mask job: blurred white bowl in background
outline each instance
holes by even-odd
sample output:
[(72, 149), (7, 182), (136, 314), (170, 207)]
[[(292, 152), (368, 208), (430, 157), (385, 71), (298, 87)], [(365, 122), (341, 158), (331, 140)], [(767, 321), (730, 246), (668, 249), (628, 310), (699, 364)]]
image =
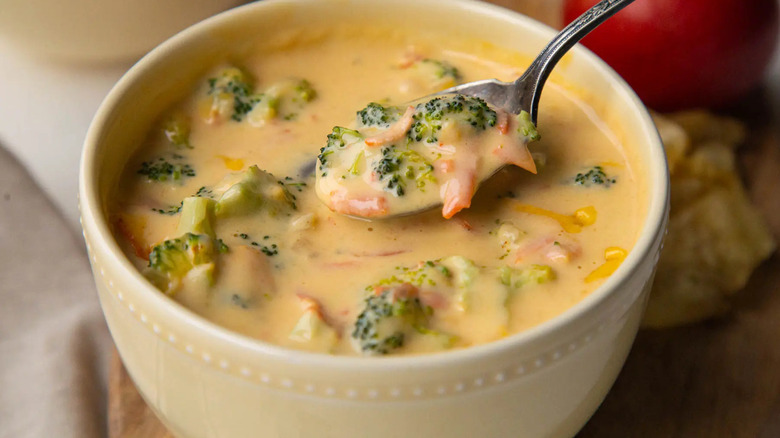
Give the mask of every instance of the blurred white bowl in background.
[(0, 38), (6, 39), (24, 50), (39, 56), (68, 61), (97, 62), (116, 62), (136, 59), (170, 36), (192, 24), (221, 11), (245, 2), (247, 0), (3, 0), (0, 10)]

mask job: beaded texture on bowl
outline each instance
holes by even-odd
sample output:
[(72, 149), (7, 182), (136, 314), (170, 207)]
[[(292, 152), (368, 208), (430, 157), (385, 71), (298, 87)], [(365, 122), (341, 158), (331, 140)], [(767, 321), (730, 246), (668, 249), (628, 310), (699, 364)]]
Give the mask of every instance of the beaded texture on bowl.
[[(517, 379), (533, 374), (575, 352), (582, 346), (593, 341), (608, 327), (621, 319), (642, 290), (640, 288), (626, 295), (607, 312), (608, 317), (600, 321), (595, 321), (590, 329), (580, 336), (550, 348), (542, 354), (510, 366), (497, 369), (463, 379), (447, 382), (433, 382), (428, 385), (390, 386), (380, 388), (375, 386), (338, 388), (322, 383), (296, 381), (284, 376), (272, 375), (263, 369), (257, 369), (249, 364), (235, 363), (227, 358), (215, 358), (209, 351), (198, 347), (194, 340), (186, 339), (183, 334), (170, 332), (163, 324), (151, 321), (145, 312), (127, 299), (124, 293), (115, 287), (113, 280), (106, 278), (106, 272), (93, 254), (89, 239), (86, 239), (88, 252), (94, 269), (106, 282), (109, 292), (136, 321), (143, 325), (145, 329), (177, 349), (189, 355), (191, 360), (200, 362), (221, 372), (263, 384), (271, 388), (311, 396), (341, 399), (371, 401), (417, 399), (429, 399), (480, 390), (493, 386), (510, 383)], [(660, 249), (652, 258), (657, 259)]]

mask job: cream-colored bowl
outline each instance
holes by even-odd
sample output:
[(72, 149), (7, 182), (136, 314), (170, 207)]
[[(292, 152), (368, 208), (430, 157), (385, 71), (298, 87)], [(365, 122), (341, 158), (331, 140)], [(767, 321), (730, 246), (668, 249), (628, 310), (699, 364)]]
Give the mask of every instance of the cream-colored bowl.
[(199, 317), (154, 289), (124, 256), (110, 230), (107, 211), (123, 167), (153, 121), (165, 108), (182, 96), (215, 57), (240, 48), (245, 41), (313, 22), (368, 20), (379, 15), (402, 24), (451, 29), (532, 55), (554, 35), (554, 31), (520, 15), (483, 3), (465, 0), (284, 0), (269, 0), (242, 7), (203, 22), (174, 37), (141, 60), (115, 87), (97, 113), (86, 140), (81, 169), (80, 202), (84, 232), (105, 317), (123, 361), (141, 394), (171, 431), (180, 437), (371, 437), (538, 437), (574, 435), (595, 411), (615, 379), (629, 351), (646, 302), (665, 227), (668, 205), (668, 177), (662, 145), (648, 113), (626, 84), (590, 52), (578, 47), (559, 65), (556, 75), (604, 97), (601, 112), (624, 136), (624, 142), (635, 148), (648, 184), (645, 223), (635, 247), (618, 270), (601, 287), (559, 317), (526, 331), (486, 345), (434, 355), (371, 358), (337, 357), (288, 350), (240, 336)]

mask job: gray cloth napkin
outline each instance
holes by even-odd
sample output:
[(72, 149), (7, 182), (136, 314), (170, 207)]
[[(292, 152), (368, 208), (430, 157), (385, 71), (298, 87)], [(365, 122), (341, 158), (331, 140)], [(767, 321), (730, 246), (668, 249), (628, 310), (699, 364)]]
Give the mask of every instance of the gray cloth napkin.
[(73, 231), (20, 164), (0, 146), (0, 438), (76, 437), (83, 438), (107, 436), (106, 416), (107, 374), (111, 343), (100, 309), (83, 242)]

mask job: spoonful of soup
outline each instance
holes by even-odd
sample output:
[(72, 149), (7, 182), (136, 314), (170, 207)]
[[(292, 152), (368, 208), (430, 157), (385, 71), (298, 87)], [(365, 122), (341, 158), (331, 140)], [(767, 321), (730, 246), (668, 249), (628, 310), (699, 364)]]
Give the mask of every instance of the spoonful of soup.
[(351, 128), (336, 126), (328, 136), (326, 145), (321, 149), (316, 165), (316, 191), (319, 198), (332, 210), (338, 213), (368, 219), (379, 219), (413, 214), (441, 206), (443, 218), (449, 218), (469, 206), (479, 184), (505, 166), (514, 165), (535, 174), (537, 169), (527, 144), (540, 138), (536, 128), (539, 99), (545, 82), (558, 60), (585, 35), (634, 0), (603, 0), (567, 26), (546, 46), (520, 78), (513, 82), (503, 82), (493, 79), (463, 84), (404, 105), (392, 106), (371, 103), (357, 113), (355, 124)]

